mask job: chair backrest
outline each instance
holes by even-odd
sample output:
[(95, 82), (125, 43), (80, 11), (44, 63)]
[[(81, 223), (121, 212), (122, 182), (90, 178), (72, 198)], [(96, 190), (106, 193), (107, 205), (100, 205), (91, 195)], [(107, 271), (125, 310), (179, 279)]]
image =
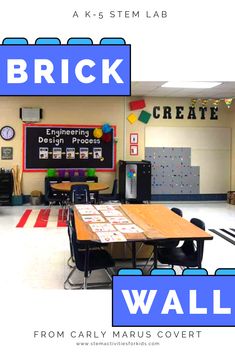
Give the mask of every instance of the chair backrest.
[(48, 202), (49, 200), (50, 199), (57, 196), (61, 194), (61, 192), (57, 191), (53, 189), (52, 189), (51, 185), (59, 183), (61, 183), (62, 178), (55, 178), (51, 183), (49, 178), (45, 178), (45, 201)]
[(74, 214), (72, 208), (69, 208), (68, 211), (67, 223), (68, 229), (67, 227), (68, 231), (68, 234), (70, 246), (70, 253), (73, 258), (73, 254), (72, 239), (72, 230), (74, 226)]
[[(193, 241), (185, 241), (183, 245), (183, 246), (186, 251), (192, 251), (192, 247), (193, 248), (197, 256), (197, 260), (200, 265), (203, 257), (204, 245), (204, 240), (196, 240), (196, 249), (195, 249)], [(189, 221), (193, 224), (199, 228), (203, 230), (205, 230), (205, 223), (201, 220), (197, 218), (193, 218)]]
[(76, 266), (80, 271), (84, 271), (84, 256), (80, 256), (83, 254), (84, 255), (86, 250), (90, 249), (87, 255), (87, 258), (89, 270), (91, 270), (93, 265), (92, 260), (90, 263), (90, 253), (98, 246), (92, 241), (80, 241), (77, 239), (77, 235), (75, 225), (74, 212), (73, 210), (69, 213), (68, 230), (69, 237), (70, 243), (70, 248), (71, 254), (73, 257), (75, 261)]
[(71, 176), (70, 179), (71, 182), (86, 182), (86, 177), (84, 176)]
[(91, 177), (87, 176), (86, 178), (86, 182), (93, 182), (97, 183), (98, 181), (98, 177), (96, 176)]
[(118, 180), (116, 178), (113, 183), (112, 196), (115, 197), (116, 197), (117, 193), (118, 184)]
[(71, 255), (73, 255), (77, 269), (78, 268), (80, 267), (79, 254), (79, 250), (84, 249), (86, 248), (81, 246), (79, 246), (79, 241), (78, 243), (77, 238), (75, 226), (74, 214), (73, 210), (70, 209), (69, 214), (68, 228), (68, 232), (70, 243), (70, 247)]
[(197, 218), (192, 218), (190, 221), (191, 223), (200, 228), (203, 230), (205, 230), (205, 223), (201, 220)]
[(67, 222), (68, 228), (71, 227), (75, 227), (74, 212), (74, 211), (71, 207), (68, 209), (68, 213)]
[[(76, 248), (81, 250), (86, 248), (86, 244), (91, 243), (93, 246), (94, 247), (98, 246), (94, 244), (94, 242), (87, 241), (89, 242), (78, 241), (77, 238), (75, 226), (74, 210), (71, 208), (69, 208), (68, 223), (67, 221), (68, 227), (68, 234), (70, 242), (70, 246), (71, 245), (73, 249), (75, 244), (76, 244)], [(72, 248), (71, 254), (75, 252), (73, 250)]]
[(90, 196), (89, 187), (85, 184), (81, 184), (79, 185), (73, 185), (71, 188), (70, 198), (72, 203), (75, 204), (83, 204), (90, 203)]
[(173, 207), (172, 209), (171, 207), (171, 211), (182, 217), (183, 217), (183, 213), (181, 209)]

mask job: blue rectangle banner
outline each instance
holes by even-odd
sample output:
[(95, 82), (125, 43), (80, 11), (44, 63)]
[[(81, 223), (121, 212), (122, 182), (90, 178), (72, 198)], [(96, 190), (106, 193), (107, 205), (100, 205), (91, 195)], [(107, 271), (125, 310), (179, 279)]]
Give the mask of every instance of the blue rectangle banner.
[(235, 287), (235, 276), (220, 276), (215, 276), (115, 276), (113, 279), (113, 326), (198, 326), (235, 326), (235, 301), (234, 297)]
[(131, 74), (130, 69), (130, 45), (17, 45), (0, 45), (0, 95), (5, 96), (17, 96), (21, 95), (34, 96), (42, 95), (47, 96), (120, 96), (130, 95)]

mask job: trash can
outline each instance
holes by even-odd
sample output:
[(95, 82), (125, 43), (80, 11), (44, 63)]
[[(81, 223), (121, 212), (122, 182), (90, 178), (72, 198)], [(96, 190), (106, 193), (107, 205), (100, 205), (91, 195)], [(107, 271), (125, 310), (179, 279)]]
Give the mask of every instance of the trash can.
[(33, 205), (41, 205), (42, 203), (42, 193), (39, 191), (35, 190), (31, 192), (30, 199), (30, 204)]
[(233, 205), (235, 204), (235, 191), (228, 191), (227, 194), (227, 202)]

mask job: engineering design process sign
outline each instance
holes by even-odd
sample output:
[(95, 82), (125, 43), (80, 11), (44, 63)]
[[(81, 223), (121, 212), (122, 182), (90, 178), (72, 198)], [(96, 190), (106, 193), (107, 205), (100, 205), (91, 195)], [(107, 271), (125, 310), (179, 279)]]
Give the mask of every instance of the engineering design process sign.
[(110, 133), (110, 141), (107, 142), (94, 137), (93, 132), (97, 126), (71, 125), (55, 125), (33, 124), (25, 124), (23, 127), (23, 168), (24, 172), (43, 171), (49, 168), (65, 169), (84, 168), (95, 168), (104, 171), (111, 171), (115, 169), (116, 157), (116, 145), (114, 142), (117, 127), (113, 126)]

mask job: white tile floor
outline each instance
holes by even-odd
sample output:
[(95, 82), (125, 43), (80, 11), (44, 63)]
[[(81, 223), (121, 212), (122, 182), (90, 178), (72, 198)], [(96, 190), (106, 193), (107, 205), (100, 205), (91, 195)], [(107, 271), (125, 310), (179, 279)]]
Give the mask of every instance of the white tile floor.
[[(17, 207), (0, 207), (0, 254), (1, 284), (3, 288), (14, 289), (63, 289), (63, 283), (70, 270), (66, 263), (69, 256), (69, 246), (68, 242), (67, 229), (63, 228), (51, 229), (30, 228), (20, 229), (15, 227), (21, 216), (26, 208), (30, 208), (33, 206), (26, 205)], [(169, 203), (165, 205), (169, 208), (175, 206), (181, 208), (186, 219), (194, 217), (200, 218), (205, 221), (207, 228), (235, 228), (235, 207), (224, 203), (177, 203), (171, 204)], [(231, 267), (235, 268), (235, 246), (215, 235), (213, 241), (206, 241), (204, 253), (203, 265), (211, 275), (218, 267)], [(103, 272), (94, 271), (92, 276), (97, 280), (103, 279)], [(76, 276), (75, 281), (83, 276)]]

